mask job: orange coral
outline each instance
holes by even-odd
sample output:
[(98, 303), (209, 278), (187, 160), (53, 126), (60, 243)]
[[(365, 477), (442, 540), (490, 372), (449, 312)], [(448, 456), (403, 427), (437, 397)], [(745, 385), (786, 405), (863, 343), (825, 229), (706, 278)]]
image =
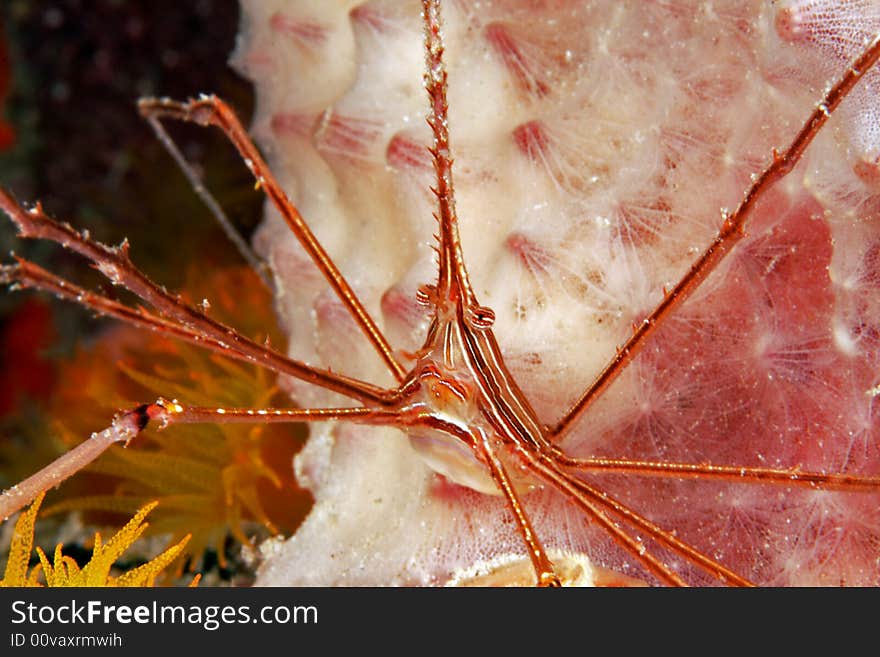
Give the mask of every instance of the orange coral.
[[(240, 543), (248, 542), (247, 523), (257, 523), (273, 534), (292, 532), (307, 512), (311, 499), (294, 482), (291, 461), (305, 438), (304, 430), (289, 426), (191, 425), (170, 428), (163, 432), (148, 430), (129, 448), (115, 447), (60, 491), (46, 513), (87, 509), (92, 520), (107, 520), (106, 513), (130, 516), (151, 499), (162, 502), (154, 514), (150, 534), (171, 534), (175, 539), (193, 533), (185, 552), (198, 560), (207, 548), (214, 548), (223, 566), (225, 540), (230, 533)], [(198, 405), (244, 406), (291, 405), (279, 392), (272, 376), (257, 368), (229, 361), (191, 346), (171, 342), (160, 336), (124, 326), (115, 326), (61, 367), (58, 386), (51, 408), (63, 451), (87, 437), (96, 428), (90, 423), (108, 421), (118, 410), (163, 396)], [(228, 269), (211, 274), (203, 284), (192, 283), (187, 287), (211, 297), (211, 315), (236, 325), (247, 334), (280, 342), (271, 311), (270, 297), (255, 274), (247, 269)]]

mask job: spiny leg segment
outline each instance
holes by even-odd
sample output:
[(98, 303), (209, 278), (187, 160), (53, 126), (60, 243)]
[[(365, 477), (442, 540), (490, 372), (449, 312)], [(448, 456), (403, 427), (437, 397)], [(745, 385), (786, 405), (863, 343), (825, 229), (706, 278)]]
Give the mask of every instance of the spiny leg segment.
[(561, 581), (554, 568), (517, 494), (510, 477), (501, 461), (491, 446), (491, 441), (489, 437), (482, 433), (475, 440), (483, 456), (484, 461), (489, 469), (497, 487), (501, 490), (519, 527), (529, 552), (529, 556), (536, 574), (538, 586), (551, 587), (561, 587)]
[(783, 469), (746, 466), (731, 466), (669, 462), (662, 462), (601, 458), (597, 457), (580, 459), (572, 458), (557, 449), (553, 454), (554, 460), (560, 465), (578, 472), (633, 474), (643, 476), (668, 477), (737, 482), (761, 483), (815, 489), (847, 491), (880, 491), (880, 476), (872, 476), (841, 473), (826, 473), (802, 470), (798, 468)]
[(150, 404), (142, 404), (117, 416), (108, 428), (96, 433), (27, 479), (0, 494), (0, 523), (17, 512), (43, 492), (59, 484), (91, 463), (113, 445), (119, 443), (126, 445), (152, 422), (162, 429), (174, 424), (234, 424), (239, 423), (254, 424), (296, 423), (341, 420), (370, 424), (397, 424), (400, 412), (394, 410), (361, 407), (349, 408), (306, 409), (201, 407), (184, 405), (174, 400), (160, 399)]

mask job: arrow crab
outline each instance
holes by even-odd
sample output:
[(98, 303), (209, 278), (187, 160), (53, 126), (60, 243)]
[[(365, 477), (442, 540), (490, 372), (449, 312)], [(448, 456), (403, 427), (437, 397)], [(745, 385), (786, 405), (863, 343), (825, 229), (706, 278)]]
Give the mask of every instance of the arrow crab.
[[(152, 309), (134, 308), (74, 285), (25, 260), (2, 270), (7, 283), (52, 292), (105, 314), (285, 376), (301, 408), (211, 408), (165, 398), (139, 405), (1, 498), (4, 517), (150, 424), (315, 422), (315, 435), (296, 465), (300, 479), (316, 491), (316, 508), (295, 537), (269, 555), (257, 583), (618, 583), (707, 584), (878, 583), (880, 462), (873, 400), (876, 395), (877, 152), (866, 103), (875, 96), (880, 39), (863, 37), (815, 106), (774, 121), (775, 104), (750, 116), (731, 99), (779, 103), (796, 65), (770, 59), (752, 47), (760, 6), (648, 3), (644, 13), (620, 3), (539, 3), (546, 14), (522, 27), (533, 6), (528, 2), (454, 4), (453, 71), (475, 71), (458, 90), (449, 88), (438, 0), (424, 0), (422, 8), (430, 148), (424, 153), (405, 111), (397, 124), (373, 118), (371, 108), (407, 103), (411, 90), (402, 83), (360, 105), (354, 92), (320, 112), (301, 107), (272, 111), (264, 126), (282, 145), (310, 140), (312, 147), (272, 154), (274, 160), (299, 159), (333, 181), (331, 194), (305, 191), (302, 215), (284, 191), (299, 181), (277, 179), (232, 110), (214, 95), (186, 102), (145, 98), (138, 106), (148, 121), (179, 120), (218, 127), (235, 145), (273, 209), (256, 243), (273, 268), (278, 300), (295, 340), (289, 356), (255, 343), (150, 281), (130, 260), (127, 245), (107, 247), (1, 192), (0, 205), (24, 237), (55, 241), (89, 259), (112, 283), (129, 289)], [(394, 43), (411, 43), (397, 4), (375, 2), (348, 12), (363, 57), (395, 58)], [(300, 18), (280, 5), (262, 24), (306, 60), (334, 44), (332, 25)], [(423, 208), (433, 198), (434, 240), (395, 220), (376, 227), (365, 186), (390, 194), (397, 209)], [(810, 3), (789, 3), (770, 21), (779, 40), (807, 48), (823, 44)], [(520, 102), (490, 124), (504, 142), (481, 144), (468, 129), (456, 132), (456, 99), (478, 118)], [(255, 76), (274, 65), (254, 30), (241, 64)], [(379, 150), (382, 168), (408, 189), (430, 177), (430, 193), (396, 192), (370, 176)], [(401, 263), (369, 280), (360, 264), (384, 251)], [(316, 360), (295, 357), (303, 321), (311, 322)], [(708, 199), (727, 198), (737, 185), (742, 195), (713, 222)], [(359, 332), (385, 369), (370, 380), (371, 357), (350, 344)], [(325, 235), (355, 253), (343, 269), (325, 245)], [(302, 252), (334, 294), (314, 294)], [(314, 232), (303, 218), (319, 200), (328, 208)], [(331, 218), (357, 205), (357, 222), (333, 228)], [(454, 170), (450, 134), (461, 134), (464, 152)], [(841, 104), (842, 125), (833, 136), (824, 127)], [(495, 255), (482, 272), (473, 263), (476, 249)], [(624, 131), (635, 113), (648, 114), (640, 131)], [(483, 59), (504, 75), (491, 76), (474, 63)], [(577, 48), (586, 25), (593, 30), (583, 51)], [(822, 156), (803, 162), (814, 140)], [(277, 233), (282, 225), (303, 251)], [(611, 93), (632, 85), (624, 102)], [(415, 282), (432, 264), (436, 277)], [(855, 14), (861, 3), (840, 5)]]

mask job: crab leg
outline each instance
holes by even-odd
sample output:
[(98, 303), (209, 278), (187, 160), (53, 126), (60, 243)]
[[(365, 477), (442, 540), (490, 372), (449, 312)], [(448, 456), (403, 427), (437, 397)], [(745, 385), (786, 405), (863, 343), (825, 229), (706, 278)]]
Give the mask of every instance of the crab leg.
[(178, 323), (152, 314), (142, 309), (134, 309), (96, 293), (90, 292), (55, 275), (26, 260), (19, 259), (18, 264), (0, 268), (0, 282), (47, 291), (60, 298), (72, 301), (92, 309), (101, 314), (180, 339), (228, 357), (252, 363), (274, 372), (292, 376), (366, 403), (382, 404), (394, 394), (367, 383), (313, 367), (301, 362), (288, 358), (242, 336), (229, 327), (223, 327), (222, 333), (202, 331), (187, 324)]
[(599, 490), (580, 480), (560, 471), (549, 457), (535, 455), (526, 450), (519, 450), (533, 471), (542, 478), (552, 483), (605, 528), (612, 537), (652, 572), (666, 582), (678, 585), (684, 584), (679, 576), (646, 550), (645, 546), (628, 536), (597, 507), (604, 507), (628, 523), (646, 532), (650, 537), (708, 572), (722, 582), (742, 586), (754, 586), (750, 582), (653, 523), (603, 491)]
[(558, 452), (553, 457), (559, 464), (582, 472), (609, 473), (625, 473), (649, 476), (674, 477), (752, 483), (761, 483), (826, 490), (871, 491), (880, 490), (880, 476), (870, 476), (842, 473), (825, 473), (801, 470), (797, 468), (779, 469), (744, 466), (722, 466), (710, 464), (697, 464), (670, 462), (658, 462), (621, 459), (593, 458), (578, 459), (568, 457)]
[(225, 102), (215, 96), (205, 96), (185, 103), (166, 99), (146, 98), (139, 101), (138, 106), (142, 115), (152, 122), (165, 117), (219, 128), (238, 150), (256, 179), (258, 186), (263, 189), (318, 268), (366, 335), (398, 382), (402, 381), (407, 373), (395, 357), (391, 346), (329, 255), (324, 249), (282, 189), (234, 112)]
[(491, 446), (489, 437), (481, 431), (479, 437), (473, 437), (478, 452), (488, 466), (493, 479), (505, 498), (529, 550), (529, 556), (531, 560), (536, 574), (538, 586), (549, 587), (560, 587), (561, 583), (545, 550), (532, 525), (516, 492), (512, 482), (503, 464)]
[(23, 481), (0, 494), (0, 522), (5, 521), (8, 517), (28, 504), (40, 494), (58, 485), (94, 461), (112, 445), (119, 442), (127, 443), (141, 432), (149, 420), (146, 405), (142, 405), (115, 418), (110, 426), (100, 432), (93, 433), (91, 437)]
[(395, 410), (362, 408), (288, 409), (266, 408), (233, 408), (188, 406), (161, 398), (152, 404), (142, 404), (118, 416), (107, 429), (96, 433), (30, 477), (0, 494), (0, 523), (29, 503), (39, 494), (58, 485), (90, 464), (115, 443), (127, 444), (152, 422), (162, 429), (174, 424), (286, 423), (337, 420), (393, 425), (398, 422), (399, 413)]

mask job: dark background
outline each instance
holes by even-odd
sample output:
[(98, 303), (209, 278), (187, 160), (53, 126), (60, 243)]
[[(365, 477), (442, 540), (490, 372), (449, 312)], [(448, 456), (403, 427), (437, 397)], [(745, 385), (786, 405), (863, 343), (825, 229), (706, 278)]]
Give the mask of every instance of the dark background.
[[(140, 96), (159, 95), (183, 99), (204, 92), (216, 93), (230, 102), (247, 123), (252, 107), (251, 86), (228, 66), (238, 25), (237, 0), (2, 0), (0, 10), (0, 183), (24, 202), (41, 201), (50, 214), (87, 230), (100, 241), (114, 244), (128, 237), (133, 260), (158, 282), (177, 289), (193, 266), (216, 267), (238, 262), (236, 255), (136, 110), (135, 103)], [(85, 340), (103, 325), (80, 308), (26, 292), (12, 293), (0, 290), (0, 419), (23, 414), (51, 392), (51, 361), (69, 353), (75, 344)], [(185, 154), (201, 171), (208, 186), (246, 237), (258, 222), (261, 204), (247, 172), (232, 149), (219, 136), (204, 128), (167, 125)], [(0, 219), (0, 260), (8, 264), (10, 250), (91, 288), (104, 283), (78, 258), (50, 245), (19, 240), (5, 216)]]

